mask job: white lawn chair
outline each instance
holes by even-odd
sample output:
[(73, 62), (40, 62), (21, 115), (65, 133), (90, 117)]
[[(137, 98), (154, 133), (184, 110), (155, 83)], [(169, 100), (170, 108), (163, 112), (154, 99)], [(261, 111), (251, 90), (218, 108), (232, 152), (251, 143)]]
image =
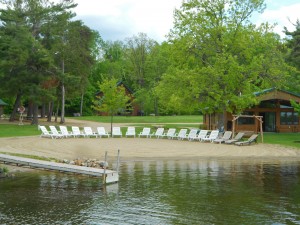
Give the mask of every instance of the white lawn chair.
[(255, 142), (257, 142), (257, 140), (258, 134), (252, 134), (249, 138), (248, 140), (244, 141), (242, 141), (234, 142), (235, 145), (243, 146), (244, 145), (250, 145)]
[(199, 134), (197, 135), (195, 139), (201, 141), (203, 137), (204, 138), (207, 136), (208, 132), (208, 130), (200, 130)]
[(122, 137), (122, 133), (120, 127), (113, 127), (112, 133), (112, 137), (117, 136), (118, 136)]
[(76, 137), (72, 134), (74, 133), (68, 131), (66, 126), (61, 126), (63, 125), (59, 126), (61, 134), (65, 137), (67, 138), (68, 137)]
[(235, 137), (226, 141), (225, 140), (225, 144), (233, 144), (234, 142), (238, 142), (239, 141), (243, 138), (244, 134), (243, 132), (239, 132)]
[(42, 133), (41, 133), (40, 137), (49, 137), (53, 139), (52, 133), (50, 131), (49, 132), (45, 126), (39, 126), (40, 129)]
[(96, 137), (97, 139), (98, 135), (98, 134), (94, 132), (93, 132), (91, 127), (84, 127), (84, 133), (86, 137)]
[(142, 133), (141, 131), (138, 135), (139, 137), (144, 136), (148, 138), (149, 136), (150, 138), (150, 135), (151, 129), (147, 127), (145, 127), (144, 129), (143, 127)]
[(177, 135), (176, 136), (178, 140), (185, 140), (183, 139), (187, 138), (187, 129), (181, 129)]
[(103, 136), (111, 137), (110, 136), (110, 134), (106, 132), (105, 128), (103, 127), (97, 127), (98, 136), (101, 138)]
[(151, 134), (151, 136), (149, 137), (155, 136), (157, 138), (163, 138), (164, 136), (164, 128), (158, 128), (155, 133)]
[(62, 138), (65, 136), (59, 132), (56, 128), (55, 126), (49, 126), (50, 129), (53, 137), (56, 138)]
[(219, 130), (215, 130), (211, 131), (210, 135), (202, 138), (201, 137), (200, 141), (208, 141), (212, 142), (216, 139), (217, 139), (219, 134)]
[(127, 137), (131, 136), (135, 138), (136, 134), (135, 129), (135, 127), (128, 127), (125, 135)]
[(187, 134), (187, 139), (190, 141), (192, 141), (196, 139), (197, 135), (198, 129), (191, 129), (188, 135)]
[(72, 132), (74, 136), (75, 137), (85, 137), (85, 134), (82, 132), (81, 132), (79, 127), (77, 126), (72, 126), (71, 130), (72, 128)]
[(215, 143), (219, 143), (220, 144), (230, 139), (232, 134), (232, 131), (225, 131), (225, 132), (221, 138), (218, 138), (213, 141)]
[(176, 129), (174, 128), (170, 128), (167, 132), (167, 133), (163, 135), (169, 139), (174, 139), (172, 138), (176, 137)]

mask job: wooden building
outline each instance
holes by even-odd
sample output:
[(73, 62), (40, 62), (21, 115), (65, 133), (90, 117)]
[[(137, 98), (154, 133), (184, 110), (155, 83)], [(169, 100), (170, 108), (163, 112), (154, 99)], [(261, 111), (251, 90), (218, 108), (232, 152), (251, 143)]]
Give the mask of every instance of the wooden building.
[[(238, 118), (235, 127), (235, 131), (248, 131), (259, 132), (260, 128), (260, 123), (253, 115), (257, 116), (261, 116), (263, 121), (262, 128), (264, 132), (300, 132), (299, 115), (294, 109), (291, 105), (290, 100), (293, 100), (300, 104), (300, 95), (286, 91), (274, 88), (270, 88), (262, 91), (254, 93), (259, 101), (259, 104), (245, 110), (241, 115), (247, 115), (250, 117), (242, 117)], [(223, 113), (218, 113), (208, 114), (204, 115), (204, 124), (207, 129), (216, 129), (224, 127), (224, 130), (232, 130), (232, 125), (233, 115), (227, 111)]]

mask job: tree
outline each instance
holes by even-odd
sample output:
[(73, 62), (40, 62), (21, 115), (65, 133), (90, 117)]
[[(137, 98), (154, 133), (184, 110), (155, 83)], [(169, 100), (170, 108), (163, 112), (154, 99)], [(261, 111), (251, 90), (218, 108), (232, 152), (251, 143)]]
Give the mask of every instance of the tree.
[(119, 87), (117, 84), (117, 80), (113, 78), (111, 79), (104, 79), (102, 83), (98, 83), (99, 87), (100, 90), (102, 94), (96, 97), (99, 99), (95, 101), (94, 102), (93, 108), (98, 111), (101, 112), (105, 112), (109, 115), (111, 116), (111, 130), (112, 132), (113, 116), (115, 115), (119, 112), (121, 112), (127, 110), (130, 106), (130, 98), (126, 93), (124, 86), (120, 85)]
[[(223, 112), (224, 110), (235, 113), (241, 113), (243, 109), (255, 103), (254, 91), (274, 85), (278, 86), (282, 84), (288, 74), (285, 70), (287, 66), (284, 61), (280, 37), (272, 32), (272, 26), (264, 24), (257, 28), (249, 20), (253, 12), (262, 12), (265, 7), (263, 0), (242, 0), (232, 1), (220, 0), (216, 1), (202, 0), (190, 0), (183, 3), (180, 9), (175, 11), (174, 15), (175, 21), (174, 26), (169, 35), (169, 42), (173, 44), (172, 53), (173, 63), (156, 89), (159, 96), (163, 96), (167, 99), (160, 99), (161, 107), (173, 111), (199, 110), (203, 112)], [(167, 103), (172, 97), (173, 106)], [(170, 82), (174, 84), (172, 88), (167, 87)]]
[(295, 68), (292, 74), (292, 78), (290, 79), (289, 86), (292, 92), (293, 91), (299, 91), (300, 85), (299, 81), (300, 75), (300, 22), (298, 19), (294, 25), (295, 27), (295, 31), (291, 32), (285, 27), (284, 29), (287, 36), (286, 42), (289, 49), (286, 60), (288, 64), (289, 64)]
[[(64, 0), (56, 4), (47, 0), (3, 0), (1, 1), (6, 7), (0, 11), (0, 18), (1, 22), (0, 29), (2, 42), (1, 43), (1, 55), (5, 56), (0, 60), (3, 66), (1, 69), (3, 82), (7, 92), (17, 95), (14, 112), (20, 103), (22, 96), (26, 96), (34, 107), (32, 124), (37, 124), (38, 107), (44, 99), (51, 98), (52, 93), (49, 83), (53, 83), (53, 57), (43, 41), (45, 37), (43, 30), (47, 27), (53, 27), (55, 20), (67, 10), (76, 6), (72, 0)], [(11, 121), (14, 117), (14, 113), (11, 114)], [(56, 34), (52, 33), (53, 37)], [(20, 60), (15, 60), (16, 58)]]

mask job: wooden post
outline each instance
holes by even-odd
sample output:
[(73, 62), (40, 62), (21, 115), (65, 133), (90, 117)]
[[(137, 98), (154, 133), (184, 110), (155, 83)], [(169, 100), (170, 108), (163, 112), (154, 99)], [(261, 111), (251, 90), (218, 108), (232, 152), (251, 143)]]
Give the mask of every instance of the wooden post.
[(103, 180), (103, 184), (107, 183), (106, 182), (106, 174), (107, 160), (107, 151), (105, 152), (104, 167)]
[(117, 174), (119, 174), (119, 170), (120, 158), (120, 150), (118, 149), (117, 163), (117, 169), (116, 167), (117, 171)]

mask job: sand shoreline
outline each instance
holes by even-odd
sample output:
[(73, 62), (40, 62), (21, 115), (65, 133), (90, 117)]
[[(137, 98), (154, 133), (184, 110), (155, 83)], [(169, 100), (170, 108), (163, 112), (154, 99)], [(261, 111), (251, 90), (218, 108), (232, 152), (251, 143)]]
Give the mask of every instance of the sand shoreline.
[[(254, 159), (265, 160), (300, 160), (300, 149), (286, 147), (278, 145), (264, 144), (260, 143), (249, 146), (240, 146), (209, 143), (201, 143), (198, 141), (185, 141), (150, 138), (74, 138), (60, 139), (42, 138), (38, 136), (31, 136), (27, 137), (16, 137), (0, 138), (0, 152), (15, 153), (71, 160), (78, 158), (82, 158), (104, 159), (105, 152), (108, 151), (108, 160), (114, 161), (117, 155), (118, 148), (120, 152), (121, 161), (176, 160), (221, 159), (232, 160), (250, 160)], [(68, 118), (66, 126), (76, 125), (81, 127), (86, 126), (91, 126), (94, 130), (98, 126), (104, 126), (108, 130), (111, 124), (105, 123), (100, 123), (89, 121), (74, 120)], [(113, 124), (116, 126), (127, 126), (127, 124)], [(45, 123), (49, 125), (50, 123), (41, 120), (41, 123)]]
[(25, 154), (60, 159), (67, 159), (72, 160), (78, 158), (92, 158), (103, 159), (107, 150), (109, 160), (115, 160), (119, 148), (120, 150), (121, 161), (172, 160), (213, 159), (224, 159), (228, 160), (241, 159), (250, 159), (273, 160), (283, 159), (288, 160), (300, 160), (300, 151), (297, 149), (289, 148), (278, 145), (262, 144), (254, 144), (250, 146), (240, 146), (209, 143), (201, 143), (197, 141), (185, 141), (149, 138), (77, 138), (59, 139), (41, 138), (38, 136), (32, 136), (28, 137), (20, 137), (0, 138), (0, 152)]

